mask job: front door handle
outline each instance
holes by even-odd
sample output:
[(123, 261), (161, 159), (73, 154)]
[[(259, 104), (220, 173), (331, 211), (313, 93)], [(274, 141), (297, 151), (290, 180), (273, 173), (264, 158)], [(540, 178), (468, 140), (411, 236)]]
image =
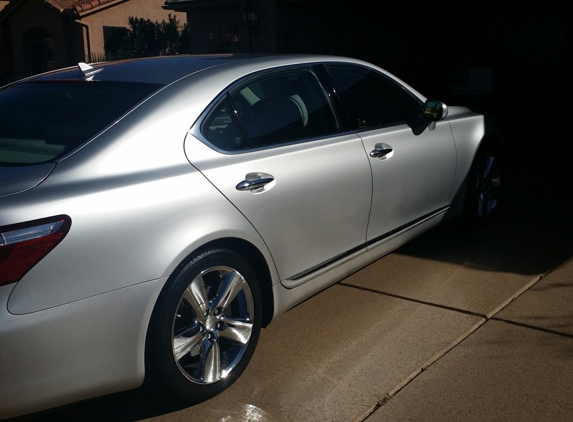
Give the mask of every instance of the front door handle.
[(251, 191), (255, 191), (274, 181), (274, 177), (267, 177), (254, 180), (245, 180), (241, 182), (236, 185), (236, 189), (240, 191), (244, 191), (248, 190)]

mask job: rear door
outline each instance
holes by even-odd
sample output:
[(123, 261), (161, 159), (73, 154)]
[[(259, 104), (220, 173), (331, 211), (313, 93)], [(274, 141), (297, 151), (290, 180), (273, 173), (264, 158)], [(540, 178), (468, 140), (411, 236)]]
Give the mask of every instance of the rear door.
[(258, 231), (271, 251), (281, 279), (296, 280), (352, 250), (365, 244), (368, 219), (371, 205), (372, 182), (369, 164), (360, 138), (355, 134), (342, 134), (328, 97), (312, 68), (299, 68), (270, 73), (249, 80), (222, 97), (191, 132), (210, 147), (210, 152), (194, 159), (190, 143), (186, 142), (187, 154), (192, 162), (249, 220)]

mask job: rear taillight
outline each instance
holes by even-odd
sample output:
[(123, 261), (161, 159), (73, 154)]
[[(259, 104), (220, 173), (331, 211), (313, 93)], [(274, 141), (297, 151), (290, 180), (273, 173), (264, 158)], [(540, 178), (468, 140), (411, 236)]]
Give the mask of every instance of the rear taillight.
[(60, 215), (54, 217), (13, 225), (0, 227), (0, 286), (17, 282), (32, 268), (50, 252), (66, 235), (71, 225), (71, 220), (69, 216)]

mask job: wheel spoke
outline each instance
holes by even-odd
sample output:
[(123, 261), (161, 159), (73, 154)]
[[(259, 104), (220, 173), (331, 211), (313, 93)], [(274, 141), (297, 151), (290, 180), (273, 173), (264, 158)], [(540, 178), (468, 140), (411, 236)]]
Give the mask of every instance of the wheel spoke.
[(485, 158), (483, 175), (483, 179), (486, 179), (488, 175), (491, 170), (492, 166), (493, 166), (494, 158), (493, 156), (487, 156), (483, 158)]
[(480, 218), (481, 217), (483, 216), (484, 204), (484, 198), (483, 194), (480, 193), (478, 198), (477, 207), (477, 214)]
[(232, 266), (221, 264), (213, 266), (203, 266), (201, 271), (193, 276), (179, 281), (189, 283), (182, 292), (172, 325), (172, 348), (173, 358), (180, 371), (190, 382), (200, 385), (217, 383), (234, 370), (250, 347), (254, 347), (260, 326), (254, 322), (255, 306), (250, 284), (241, 273), (250, 272), (245, 263), (246, 270), (240, 272)]
[(477, 217), (484, 218), (490, 215), (494, 210), (497, 205), (500, 193), (499, 168), (498, 162), (494, 155), (483, 155), (478, 159), (476, 159), (474, 170), (472, 172), (472, 176), (469, 182), (471, 187), (470, 195), (470, 202)]
[(203, 341), (198, 373), (199, 377), (205, 382), (209, 383), (218, 381), (221, 377), (220, 358), (220, 350), (218, 341), (205, 338)]
[(174, 355), (177, 361), (178, 361), (184, 356), (188, 353), (200, 342), (204, 335), (200, 332), (197, 332), (196, 334), (189, 337), (183, 335), (173, 338), (173, 347)]
[(219, 308), (223, 310), (232, 302), (239, 292), (243, 287), (244, 280), (242, 276), (236, 271), (232, 271), (227, 274), (224, 279), (220, 290), (212, 305), (212, 309), (216, 309)]
[(199, 322), (204, 323), (205, 319), (209, 309), (209, 301), (207, 295), (206, 290), (203, 279), (200, 275), (188, 286), (184, 293), (183, 298), (188, 302), (195, 312), (196, 318)]
[(223, 330), (219, 331), (219, 336), (227, 338), (243, 345), (248, 343), (253, 327), (252, 322), (245, 321), (241, 321), (228, 318), (221, 319), (227, 325)]

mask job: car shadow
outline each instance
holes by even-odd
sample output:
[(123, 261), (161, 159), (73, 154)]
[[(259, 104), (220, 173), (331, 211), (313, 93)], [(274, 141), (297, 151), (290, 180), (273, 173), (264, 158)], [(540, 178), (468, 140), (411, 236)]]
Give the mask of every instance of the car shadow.
[(171, 413), (191, 406), (189, 403), (155, 392), (148, 388), (142, 387), (133, 390), (103, 396), (34, 414), (8, 420), (12, 422), (62, 422), (66, 421), (123, 422), (146, 419)]
[(507, 141), (508, 151), (508, 169), (505, 182), (506, 194), (497, 218), (485, 225), (473, 225), (462, 219), (454, 220), (431, 231), (398, 249), (395, 253), (415, 256), (427, 259), (458, 263), (470, 262), (500, 271), (530, 275), (543, 274), (561, 263), (573, 254), (573, 202), (570, 197), (573, 175), (571, 171), (570, 154), (566, 149), (566, 143), (553, 142), (539, 143), (541, 139), (558, 140), (561, 136), (544, 127), (532, 124), (515, 132)]

